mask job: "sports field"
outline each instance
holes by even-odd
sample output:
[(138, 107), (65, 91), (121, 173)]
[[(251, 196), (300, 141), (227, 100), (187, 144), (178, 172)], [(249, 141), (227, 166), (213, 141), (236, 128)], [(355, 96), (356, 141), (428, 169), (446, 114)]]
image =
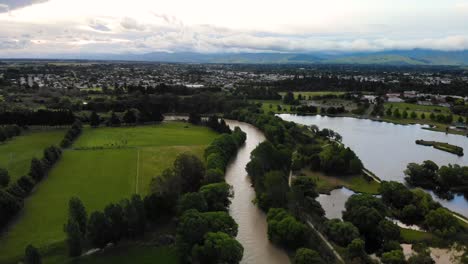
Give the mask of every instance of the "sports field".
[(43, 154), (44, 149), (52, 145), (58, 145), (63, 138), (66, 130), (60, 129), (53, 129), (55, 130), (35, 131), (26, 131), (21, 135), (13, 138), (0, 145), (0, 167), (4, 168), (8, 170), (11, 178), (11, 182), (13, 182), (20, 177), (27, 174), (29, 171), (31, 160), (34, 157), (41, 158)]
[(73, 196), (80, 197), (89, 213), (95, 210), (101, 209), (110, 202), (116, 202), (135, 193), (146, 194), (151, 177), (157, 176), (163, 169), (170, 167), (178, 154), (189, 151), (201, 157), (204, 149), (218, 134), (205, 127), (193, 126), (186, 123), (176, 122), (166, 122), (159, 125), (132, 127), (86, 129), (70, 150), (65, 150), (62, 158), (46, 179), (40, 184), (35, 192), (26, 200), (24, 209), (15, 224), (0, 237), (0, 264), (4, 260), (14, 259), (21, 254), (28, 243), (40, 248), (63, 241), (65, 237), (63, 230), (63, 225), (66, 221), (68, 200)]

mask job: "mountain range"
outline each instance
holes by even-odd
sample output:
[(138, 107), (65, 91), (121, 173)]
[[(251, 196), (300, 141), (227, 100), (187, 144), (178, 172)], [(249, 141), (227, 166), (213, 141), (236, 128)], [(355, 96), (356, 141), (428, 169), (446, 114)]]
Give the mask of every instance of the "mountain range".
[(308, 53), (225, 53), (208, 54), (191, 52), (177, 52), (173, 53), (165, 52), (156, 52), (141, 54), (74, 54), (52, 55), (45, 57), (36, 57), (46, 59), (69, 59), (102, 60), (134, 61), (155, 62), (190, 63), (228, 63), (261, 64), (364, 64), (387, 65), (437, 65), (468, 66), (468, 50), (460, 51), (446, 51), (416, 49), (412, 50), (397, 50), (377, 52), (343, 53), (328, 53), (324, 52)]

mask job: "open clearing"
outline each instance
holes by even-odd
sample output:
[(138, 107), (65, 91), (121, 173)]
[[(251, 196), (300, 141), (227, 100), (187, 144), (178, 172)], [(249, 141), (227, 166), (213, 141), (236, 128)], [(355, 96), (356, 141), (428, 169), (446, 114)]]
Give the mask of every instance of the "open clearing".
[(26, 175), (29, 171), (31, 160), (34, 157), (41, 158), (43, 154), (43, 150), (47, 147), (53, 145), (58, 145), (63, 138), (65, 133), (65, 129), (53, 129), (55, 130), (35, 131), (24, 131), (22, 135), (13, 138), (0, 145), (0, 166), (8, 170), (11, 178), (11, 182), (13, 182), (20, 177)]
[(25, 202), (25, 206), (18, 219), (0, 238), (0, 264), (5, 260), (15, 260), (22, 255), (27, 244), (31, 243), (37, 247), (44, 249), (49, 245), (62, 242), (65, 237), (62, 225), (66, 222), (68, 201), (72, 196), (78, 196), (86, 206), (88, 214), (95, 210), (103, 209), (109, 202), (116, 202), (136, 192), (143, 195), (147, 192), (149, 183), (152, 177), (156, 176), (164, 169), (170, 167), (178, 154), (185, 152), (191, 152), (201, 157), (204, 149), (218, 134), (205, 127), (195, 126), (180, 122), (166, 122), (159, 125), (131, 127), (86, 129), (70, 150), (64, 150), (62, 158), (49, 175), (39, 185), (37, 189)]

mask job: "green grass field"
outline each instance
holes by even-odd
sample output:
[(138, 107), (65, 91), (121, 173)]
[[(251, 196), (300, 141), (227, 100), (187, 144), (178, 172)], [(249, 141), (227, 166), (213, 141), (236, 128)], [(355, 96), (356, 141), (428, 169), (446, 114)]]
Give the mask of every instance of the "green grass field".
[(400, 231), (403, 242), (408, 243), (416, 243), (425, 241), (429, 241), (433, 239), (433, 235), (431, 233), (420, 231), (409, 229), (404, 228), (400, 228)]
[[(99, 264), (103, 263), (122, 264), (131, 264), (135, 263), (142, 264), (176, 264), (181, 263), (176, 248), (172, 246), (164, 246), (160, 247), (148, 245), (144, 243), (135, 242), (133, 243), (124, 242), (114, 247), (105, 249), (92, 255), (72, 260), (65, 255), (59, 254), (46, 255), (43, 259), (43, 263), (52, 264)], [(56, 250), (62, 251), (66, 248), (57, 248)]]
[(339, 176), (341, 177), (326, 175), (322, 172), (312, 171), (307, 169), (301, 171), (304, 175), (312, 177), (316, 180), (317, 188), (318, 193), (328, 193), (333, 190), (341, 187), (345, 187), (356, 192), (374, 194), (378, 194), (380, 185), (377, 181), (367, 181), (362, 175), (346, 176)]
[(11, 178), (11, 182), (13, 182), (20, 177), (26, 175), (29, 171), (31, 160), (34, 157), (41, 158), (43, 154), (43, 150), (47, 147), (53, 145), (59, 145), (65, 134), (65, 130), (59, 129), (53, 129), (55, 130), (35, 131), (26, 131), (21, 135), (9, 140), (4, 143), (0, 144), (0, 166), (8, 170)]
[[(393, 111), (398, 108), (401, 114), (405, 109), (408, 113), (409, 117), (405, 119), (401, 118), (396, 118), (392, 116), (383, 116), (382, 120), (396, 123), (401, 124), (412, 124), (417, 123), (426, 124), (434, 126), (433, 128), (429, 128), (429, 130), (437, 131), (442, 132), (446, 132), (446, 128), (450, 126), (447, 124), (437, 122), (430, 119), (430, 115), (432, 111), (436, 115), (441, 114), (446, 115), (450, 115), (450, 109), (446, 107), (440, 106), (434, 106), (422, 105), (407, 103), (390, 103), (388, 102), (384, 104), (385, 112), (388, 108), (392, 107)], [(467, 131), (462, 131), (449, 128), (448, 133), (459, 134), (465, 135)], [(459, 115), (453, 115), (453, 121), (456, 122), (458, 121)], [(412, 112), (416, 112), (417, 118), (411, 118), (410, 115)], [(422, 119), (422, 114), (424, 114), (426, 118)]]
[[(270, 112), (277, 113), (291, 113), (290, 108), (291, 110), (291, 106), (283, 103), (281, 100), (251, 100), (251, 102), (256, 103), (260, 103), (261, 105), (261, 109), (266, 113)], [(282, 107), (281, 108), (281, 110), (278, 110), (278, 106)]]
[(0, 238), (0, 264), (4, 260), (16, 260), (23, 252), (26, 245), (30, 243), (40, 248), (44, 248), (49, 245), (59, 243), (64, 240), (63, 224), (66, 222), (68, 201), (73, 195), (81, 198), (89, 213), (95, 210), (102, 210), (109, 202), (116, 202), (135, 193), (143, 194), (147, 192), (150, 180), (166, 168), (170, 167), (178, 154), (185, 152), (193, 152), (201, 157), (204, 149), (218, 134), (205, 127), (194, 126), (179, 122), (166, 122), (160, 125), (133, 127), (85, 129), (83, 135), (74, 143), (73, 148), (79, 146), (83, 149), (70, 149), (65, 151), (62, 158), (46, 179), (40, 184), (35, 192), (26, 200), (24, 209), (18, 219)]

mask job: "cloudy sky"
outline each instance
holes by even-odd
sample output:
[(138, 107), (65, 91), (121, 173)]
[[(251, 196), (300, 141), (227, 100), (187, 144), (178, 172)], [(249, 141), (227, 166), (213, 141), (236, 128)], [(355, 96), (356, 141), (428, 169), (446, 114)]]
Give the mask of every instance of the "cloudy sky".
[(90, 53), (142, 53), (158, 51), (178, 52), (189, 51), (206, 53), (229, 52), (315, 52), (319, 51), (336, 52), (374, 51), (418, 48), (444, 50), (468, 50), (468, 0), (269, 0), (76, 0), (0, 0), (0, 57), (35, 57), (65, 54)]

